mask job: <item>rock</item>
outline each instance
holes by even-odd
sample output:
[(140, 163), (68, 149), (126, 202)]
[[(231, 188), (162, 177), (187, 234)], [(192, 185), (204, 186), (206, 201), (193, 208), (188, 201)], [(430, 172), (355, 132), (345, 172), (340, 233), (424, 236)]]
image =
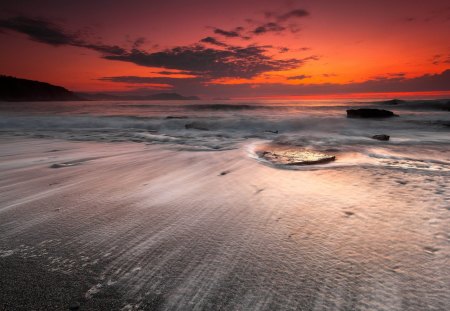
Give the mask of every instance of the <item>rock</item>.
[(50, 168), (63, 168), (77, 165), (80, 163), (55, 163), (50, 166)]
[(446, 111), (450, 111), (450, 101), (448, 101), (444, 104), (443, 105), (442, 110)]
[(80, 303), (75, 301), (75, 302), (70, 303), (69, 308), (69, 310), (79, 310), (80, 306)]
[(337, 158), (333, 155), (330, 155), (311, 150), (300, 148), (278, 146), (270, 145), (272, 146), (267, 146), (262, 150), (256, 152), (259, 157), (270, 162), (274, 164), (283, 165), (305, 165), (322, 164), (330, 162), (335, 160)]
[(189, 117), (185, 116), (172, 116), (170, 115), (165, 118), (167, 119), (186, 119)]
[(405, 101), (397, 99), (391, 99), (393, 100), (388, 100), (381, 103), (388, 105), (396, 105), (404, 103)]
[(381, 134), (377, 135), (372, 136), (372, 139), (383, 141), (389, 141), (390, 137), (389, 135)]
[(266, 130), (263, 132), (268, 133), (277, 134), (280, 132), (277, 130)]
[(347, 117), (350, 118), (382, 118), (395, 117), (399, 117), (391, 111), (381, 109), (365, 108), (361, 108), (359, 109), (348, 109), (347, 112)]
[(209, 129), (198, 124), (194, 122), (192, 123), (185, 124), (185, 129), (194, 129), (199, 130), (208, 131)]

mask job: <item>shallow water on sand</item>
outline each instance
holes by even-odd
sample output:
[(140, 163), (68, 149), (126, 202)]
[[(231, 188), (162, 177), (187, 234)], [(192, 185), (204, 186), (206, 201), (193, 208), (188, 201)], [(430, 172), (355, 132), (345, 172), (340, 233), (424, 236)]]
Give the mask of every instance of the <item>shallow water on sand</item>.
[[(0, 309), (13, 310), (45, 309), (62, 310), (77, 301), (86, 310), (448, 310), (450, 306), (450, 234), (450, 159), (449, 112), (430, 109), (417, 103), (398, 107), (387, 107), (377, 104), (328, 101), (316, 103), (277, 102), (241, 103), (219, 103), (189, 102), (176, 104), (150, 102), (0, 103), (0, 302)], [(336, 160), (330, 163), (303, 167), (277, 167), (259, 158), (255, 149), (272, 142), (285, 146), (306, 148), (336, 155)], [(345, 119), (345, 108), (352, 106), (361, 107), (369, 105), (394, 110), (401, 117), (387, 120)], [(369, 138), (376, 134), (389, 134), (390, 142), (382, 142)]]
[[(3, 137), (1, 141), (0, 258), (7, 276), (14, 275), (15, 282), (26, 279), (34, 265), (42, 269), (40, 281), (50, 294), (32, 301), (35, 305), (67, 308), (68, 302), (77, 301), (83, 308), (102, 310), (192, 310), (446, 310), (450, 306), (449, 235), (450, 178), (448, 171), (408, 169), (385, 166), (333, 166), (315, 170), (281, 170), (262, 164), (248, 156), (248, 144), (238, 145), (236, 149), (219, 152), (194, 152), (174, 150), (168, 146), (125, 143), (71, 142), (56, 140)], [(18, 306), (18, 295), (36, 296), (26, 284), (14, 297), (3, 294), (1, 301), (9, 306)], [(51, 293), (62, 287), (68, 289), (65, 298), (53, 299)], [(70, 285), (61, 286), (60, 274), (71, 280)], [(52, 168), (57, 163), (74, 163), (78, 165)], [(16, 267), (12, 265), (22, 260), (28, 264)], [(0, 287), (13, 286), (2, 281)]]

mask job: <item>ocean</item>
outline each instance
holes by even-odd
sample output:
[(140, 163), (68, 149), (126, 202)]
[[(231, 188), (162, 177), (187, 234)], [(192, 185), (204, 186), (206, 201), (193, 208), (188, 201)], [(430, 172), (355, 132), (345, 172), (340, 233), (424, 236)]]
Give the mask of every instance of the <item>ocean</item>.
[[(152, 144), (163, 144), (179, 150), (204, 151), (216, 151), (238, 148), (246, 144), (250, 150), (255, 143), (272, 141), (276, 143), (316, 149), (323, 151), (331, 150), (342, 155), (333, 165), (378, 165), (401, 168), (449, 171), (448, 153), (450, 144), (450, 113), (444, 109), (447, 101), (412, 101), (394, 105), (374, 100), (361, 102), (340, 100), (316, 101), (266, 101), (124, 101), (0, 103), (0, 134), (17, 135), (84, 141), (129, 142)], [(346, 109), (364, 107), (387, 109), (395, 112), (400, 118), (374, 119), (346, 119)], [(373, 135), (386, 134), (391, 137), (389, 144), (373, 140)], [(351, 153), (354, 161), (347, 156)]]

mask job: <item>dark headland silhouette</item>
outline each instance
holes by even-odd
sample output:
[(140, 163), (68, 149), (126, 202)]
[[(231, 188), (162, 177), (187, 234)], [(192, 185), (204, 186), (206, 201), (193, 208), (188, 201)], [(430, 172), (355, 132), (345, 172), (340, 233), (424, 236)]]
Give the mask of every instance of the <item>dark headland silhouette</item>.
[(75, 101), (84, 100), (84, 99), (63, 87), (53, 85), (48, 83), (12, 77), (10, 76), (0, 75), (0, 100), (5, 101)]
[(199, 100), (198, 96), (185, 96), (175, 93), (162, 93), (146, 95), (117, 95), (98, 93), (75, 93), (62, 87), (39, 81), (18, 78), (4, 75), (0, 75), (0, 101), (73, 101), (96, 100)]

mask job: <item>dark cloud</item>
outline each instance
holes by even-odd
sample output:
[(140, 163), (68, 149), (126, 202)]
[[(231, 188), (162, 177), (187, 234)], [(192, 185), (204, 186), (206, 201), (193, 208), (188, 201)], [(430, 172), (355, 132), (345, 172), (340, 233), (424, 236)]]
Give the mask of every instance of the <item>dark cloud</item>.
[(309, 12), (303, 9), (296, 9), (285, 13), (267, 12), (264, 13), (266, 22), (262, 23), (252, 19), (245, 20), (250, 24), (255, 26), (251, 32), (252, 35), (260, 35), (272, 32), (277, 33), (287, 30), (293, 33), (297, 33), (301, 30), (300, 26), (296, 24), (296, 19), (305, 17), (310, 15)]
[(394, 77), (404, 77), (406, 74), (404, 72), (401, 72), (397, 73), (392, 73), (388, 74), (389, 76)]
[(280, 32), (285, 30), (287, 28), (277, 23), (271, 22), (269, 22), (255, 28), (252, 32), (253, 34), (258, 35), (264, 34), (270, 32)]
[(126, 50), (116, 45), (107, 45), (100, 43), (90, 43), (81, 38), (79, 34), (67, 32), (59, 26), (48, 20), (30, 18), (21, 16), (0, 20), (0, 29), (12, 30), (21, 33), (26, 34), (31, 40), (55, 46), (69, 45), (91, 49), (106, 54), (119, 55), (125, 53)]
[[(266, 47), (253, 45), (245, 47), (231, 46), (221, 42), (212, 37), (207, 37), (200, 41), (215, 45), (226, 49), (207, 48), (202, 45), (183, 46), (152, 53), (137, 49), (139, 45), (143, 43), (143, 39), (138, 39), (130, 50), (116, 45), (108, 45), (101, 43), (92, 43), (75, 34), (71, 34), (55, 24), (49, 21), (23, 17), (16, 17), (0, 21), (0, 29), (7, 29), (26, 34), (33, 40), (56, 46), (67, 45), (81, 47), (97, 51), (101, 53), (104, 59), (128, 62), (142, 66), (181, 70), (211, 78), (233, 77), (238, 78), (250, 78), (267, 71), (289, 70), (301, 66), (302, 60), (295, 59), (278, 60), (266, 55)], [(239, 33), (242, 29), (238, 27), (231, 32), (215, 29), (215, 31), (229, 37)], [(271, 31), (278, 26), (268, 24), (267, 28)]]
[(277, 60), (265, 54), (266, 48), (259, 46), (237, 47), (229, 47), (224, 50), (209, 48), (200, 45), (190, 46), (178, 47), (158, 52), (150, 53), (143, 51), (135, 50), (119, 55), (108, 55), (102, 56), (106, 59), (128, 62), (143, 66), (156, 67), (188, 71), (194, 74), (202, 75), (212, 78), (222, 78), (226, 77), (245, 78), (250, 78), (267, 71), (274, 71), (287, 70), (296, 68), (302, 64), (303, 60), (295, 59)]
[[(102, 81), (117, 82), (121, 83), (138, 84), (169, 84), (181, 79), (181, 78), (163, 77), (152, 77), (132, 76), (116, 76), (112, 77), (104, 77), (97, 79)], [(198, 78), (182, 78), (184, 80), (189, 79), (193, 79), (198, 80)]]
[(243, 29), (242, 27), (238, 27), (234, 29), (236, 30), (228, 31), (222, 29), (216, 28), (214, 31), (215, 34), (218, 34), (227, 37), (231, 38), (234, 37), (240, 37), (240, 35), (239, 31), (242, 31)]
[(301, 80), (313, 77), (309, 75), (295, 75), (297, 76), (293, 76), (286, 78), (289, 80)]
[(97, 80), (104, 81), (122, 83), (140, 87), (142, 86), (146, 87), (148, 85), (166, 85), (175, 91), (183, 93), (189, 93), (202, 94), (205, 88), (206, 81), (204, 77), (183, 78), (163, 77), (153, 77), (131, 76), (115, 76), (111, 77), (102, 77)]
[(410, 79), (398, 77), (379, 79), (372, 79), (364, 82), (340, 84), (324, 83), (326, 84), (304, 85), (293, 86), (285, 85), (279, 85), (265, 86), (265, 89), (271, 89), (272, 93), (277, 93), (277, 89), (286, 93), (299, 95), (306, 94), (334, 94), (357, 93), (363, 93), (410, 92), (422, 92), (445, 91), (450, 91), (450, 68), (438, 74), (428, 74)]
[(404, 79), (404, 78), (406, 74), (404, 73), (387, 73), (389, 74), (375, 76), (370, 79), (371, 80), (389, 80), (390, 78), (391, 82), (393, 79), (397, 79), (399, 80)]
[(133, 49), (137, 49), (141, 47), (146, 41), (146, 38), (142, 37), (137, 38), (133, 43), (132, 46)]
[(80, 44), (72, 44), (75, 46), (91, 49), (104, 54), (119, 55), (126, 53), (125, 49), (116, 45), (110, 46), (112, 45), (97, 44), (93, 44), (84, 42)]
[(63, 45), (70, 45), (80, 40), (77, 35), (68, 33), (55, 24), (49, 21), (18, 16), (0, 21), (0, 28), (14, 31), (26, 34), (31, 40), (56, 46)]
[[(232, 94), (235, 96), (246, 96), (250, 97), (257, 96), (290, 96), (313, 95), (336, 94), (364, 93), (369, 92), (401, 92), (450, 91), (450, 69), (439, 74), (425, 75), (416, 78), (408, 79), (400, 79), (396, 78), (380, 80), (369, 80), (364, 82), (340, 84), (329, 83), (296, 85), (276, 83), (258, 84), (235, 84), (231, 85), (213, 84), (209, 83), (205, 89), (205, 80), (200, 77), (185, 79), (178, 79), (167, 77), (156, 78), (150, 77), (106, 77), (101, 79), (103, 80), (140, 85), (147, 83), (164, 84), (169, 84), (176, 92), (201, 95), (207, 97), (228, 96)], [(329, 74), (331, 77), (335, 74)]]
[(442, 54), (437, 54), (433, 56), (431, 60), (432, 64), (436, 65), (445, 64), (450, 64), (450, 54), (446, 55)]
[(186, 74), (190, 74), (190, 72), (182, 71), (160, 71), (156, 73), (159, 73), (157, 74), (166, 75), (171, 75)]
[(206, 37), (200, 40), (200, 42), (207, 43), (215, 45), (224, 47), (228, 46), (228, 45), (224, 43), (219, 41), (213, 37), (209, 37), (211, 36), (207, 37)]
[(294, 10), (293, 10), (283, 14), (277, 16), (277, 20), (280, 21), (285, 21), (292, 18), (300, 18), (309, 16), (310, 14), (309, 12), (303, 9), (296, 9)]

